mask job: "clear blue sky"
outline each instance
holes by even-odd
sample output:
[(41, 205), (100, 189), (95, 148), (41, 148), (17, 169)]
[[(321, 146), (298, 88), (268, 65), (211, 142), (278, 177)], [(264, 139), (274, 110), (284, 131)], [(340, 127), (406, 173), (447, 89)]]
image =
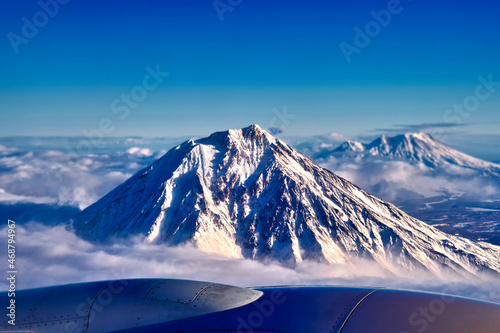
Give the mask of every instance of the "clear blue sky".
[[(350, 137), (368, 135), (377, 129), (390, 129), (397, 125), (435, 124), (448, 123), (446, 128), (471, 134), (500, 134), (500, 85), (468, 117), (446, 116), (446, 110), (474, 93), (480, 75), (500, 82), (500, 3), (496, 1), (460, 1), (402, 0), (386, 26), (380, 26), (366, 46), (359, 48), (348, 63), (339, 45), (343, 42), (354, 45), (355, 27), (365, 30), (365, 25), (374, 19), (370, 11), (388, 10), (388, 1), (330, 0), (287, 1), (221, 0), (218, 6), (229, 6), (221, 21), (212, 1), (154, 1), (66, 0), (53, 17), (39, 13), (42, 9), (36, 1), (8, 1), (0, 3), (0, 136), (21, 135), (82, 135), (82, 130), (98, 129), (102, 119), (111, 120), (107, 136), (161, 136), (202, 135), (221, 129), (241, 127), (255, 122), (265, 127), (280, 126), (286, 135), (307, 135), (337, 132)], [(143, 84), (147, 66), (154, 68), (158, 65), (168, 76), (127, 114), (113, 111), (111, 104), (122, 95)], [(35, 18), (40, 26), (35, 36), (23, 36), (23, 16), (32, 24)], [(295, 117), (281, 121), (272, 110), (284, 108)], [(12, 43), (14, 34), (26, 39)], [(469, 125), (455, 128), (458, 123)]]

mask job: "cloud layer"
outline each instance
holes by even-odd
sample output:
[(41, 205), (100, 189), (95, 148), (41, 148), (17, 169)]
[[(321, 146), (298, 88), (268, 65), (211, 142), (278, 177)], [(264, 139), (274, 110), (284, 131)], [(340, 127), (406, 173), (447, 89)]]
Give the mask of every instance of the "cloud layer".
[(452, 197), (474, 198), (474, 200), (500, 199), (500, 180), (486, 177), (470, 169), (450, 166), (432, 170), (423, 165), (415, 165), (402, 161), (394, 160), (390, 161), (377, 159), (338, 159), (331, 157), (326, 160), (318, 161), (320, 165), (332, 171), (357, 185), (389, 202), (398, 203), (419, 198), (429, 198), (444, 195)]
[[(23, 226), (17, 225), (17, 237), (18, 289), (68, 283), (123, 278), (172, 278), (191, 279), (246, 286), (281, 285), (333, 285), (356, 286), (376, 286), (446, 293), (500, 302), (500, 281), (496, 280), (469, 281), (437, 280), (428, 276), (410, 277), (404, 274), (396, 275), (385, 273), (369, 262), (361, 262), (351, 265), (331, 265), (308, 262), (301, 263), (295, 270), (281, 266), (275, 263), (264, 263), (250, 260), (229, 258), (201, 252), (190, 246), (173, 247), (144, 243), (139, 238), (116, 241), (107, 245), (95, 245), (78, 238), (75, 234), (62, 226), (50, 227), (34, 223)], [(0, 239), (0, 247), (6, 248), (6, 236)], [(0, 287), (4, 291), (8, 285), (1, 280)], [(6, 235), (6, 230), (2, 227), (0, 234)]]
[(161, 151), (154, 153), (148, 148), (131, 147), (124, 151), (93, 154), (82, 156), (72, 152), (65, 152), (53, 150), (22, 150), (15, 148), (7, 148), (3, 146), (0, 149), (0, 203), (7, 204), (23, 203), (52, 204), (76, 206), (82, 209), (94, 202), (142, 168), (148, 165), (161, 156), (166, 151)]
[[(301, 263), (293, 270), (274, 263), (265, 263), (241, 259), (233, 259), (201, 252), (189, 246), (169, 248), (163, 245), (145, 244), (139, 238), (116, 241), (107, 245), (97, 245), (86, 242), (61, 226), (46, 226), (36, 223), (29, 223), (23, 226), (18, 225), (18, 238), (19, 288), (27, 288), (58, 284), (108, 279), (149, 277), (195, 279), (246, 286), (293, 284), (319, 284), (357, 286), (376, 286), (442, 292), (500, 302), (500, 281), (452, 281), (436, 280), (428, 276), (410, 277), (404, 274), (390, 275), (368, 262), (360, 262), (355, 265), (329, 265), (307, 262)], [(0, 212), (7, 214), (9, 219), (20, 215), (24, 222), (34, 221), (59, 223), (95, 201), (139, 170), (160, 157), (165, 151), (154, 149), (146, 139), (129, 138), (83, 156), (70, 149), (64, 149), (56, 139), (50, 142), (36, 140), (17, 144), (10, 141), (0, 144)], [(447, 170), (447, 177), (398, 161), (386, 163), (353, 161), (347, 164), (331, 159), (322, 164), (329, 169), (389, 201), (433, 196), (440, 193), (467, 193), (473, 196), (490, 198), (499, 193), (498, 187), (485, 184), (483, 179), (468, 174), (462, 170)], [(331, 148), (344, 139), (341, 135), (333, 133), (311, 139), (296, 139), (294, 145), (312, 151)], [(1, 237), (0, 247), (5, 248), (6, 237)], [(0, 280), (0, 289), (6, 289), (6, 283)], [(4, 229), (0, 229), (0, 234), (6, 234)]]

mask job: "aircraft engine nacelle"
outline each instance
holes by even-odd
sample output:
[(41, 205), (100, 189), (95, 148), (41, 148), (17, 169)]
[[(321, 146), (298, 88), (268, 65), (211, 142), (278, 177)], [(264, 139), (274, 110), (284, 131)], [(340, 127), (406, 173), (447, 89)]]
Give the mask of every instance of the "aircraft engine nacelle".
[[(265, 333), (277, 332), (284, 333), (420, 333), (467, 332), (500, 333), (500, 305), (492, 303), (445, 295), (385, 289), (317, 286), (244, 288), (205, 282), (162, 279), (132, 279), (84, 283), (17, 291), (15, 298), (15, 325), (11, 325), (11, 317), (3, 316), (0, 326), (0, 332), (69, 333), (127, 332), (132, 333), (146, 332), (205, 333), (213, 332), (226, 333), (246, 332)], [(1, 293), (2, 304), (9, 304), (10, 299), (6, 293)]]

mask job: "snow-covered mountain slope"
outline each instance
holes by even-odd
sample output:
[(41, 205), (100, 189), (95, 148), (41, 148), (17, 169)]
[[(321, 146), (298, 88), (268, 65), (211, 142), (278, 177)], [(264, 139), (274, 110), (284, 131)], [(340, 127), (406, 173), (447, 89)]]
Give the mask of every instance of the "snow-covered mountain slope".
[(290, 265), (303, 260), (310, 260), (335, 263), (345, 263), (357, 258), (372, 259), (391, 271), (395, 267), (412, 271), (422, 269), (438, 274), (447, 270), (466, 275), (488, 272), (498, 274), (500, 270), (500, 247), (448, 235), (406, 214), (394, 206), (371, 195), (340, 177), (314, 163), (308, 158), (255, 125), (242, 129), (215, 133), (206, 138), (188, 141), (174, 148), (152, 165), (142, 170), (87, 209), (73, 223), (75, 230), (86, 239), (104, 242), (111, 237), (126, 237), (143, 233), (146, 241), (166, 243), (172, 245), (190, 243), (205, 251), (223, 254), (227, 256), (277, 260)]
[(422, 163), (426, 166), (432, 168), (448, 165), (452, 165), (472, 169), (483, 170), (487, 173), (495, 174), (500, 176), (500, 165), (482, 160), (471, 156), (456, 150), (442, 143), (434, 138), (429, 134), (422, 132), (397, 135), (393, 137), (383, 135), (370, 143), (366, 144), (356, 141), (347, 141), (338, 147), (332, 150), (319, 153), (314, 157), (318, 159), (324, 159), (330, 157), (370, 158), (377, 157), (388, 159), (398, 159), (416, 163)]

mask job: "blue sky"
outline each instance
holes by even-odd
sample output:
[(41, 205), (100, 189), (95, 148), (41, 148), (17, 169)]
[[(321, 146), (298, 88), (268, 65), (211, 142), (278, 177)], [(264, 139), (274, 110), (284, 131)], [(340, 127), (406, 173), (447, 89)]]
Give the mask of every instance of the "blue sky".
[[(169, 136), (204, 135), (214, 131), (257, 123), (266, 128), (276, 126), (283, 130), (283, 135), (309, 135), (337, 132), (349, 137), (375, 135), (378, 129), (392, 129), (399, 125), (434, 124), (433, 130), (440, 130), (439, 124), (446, 123), (444, 129), (465, 135), (500, 135), (500, 85), (465, 116), (446, 111), (474, 94), (481, 77), (500, 82), (500, 4), (492, 0), (470, 2), (458, 1), (403, 0), (397, 5), (389, 1), (329, 0), (279, 2), (238, 0), (216, 2), (220, 8), (230, 9), (219, 15), (212, 1), (115, 1), (65, 0), (54, 15), (43, 22), (42, 8), (38, 2), (3, 1), (0, 5), (0, 116), (0, 136), (23, 135), (53, 135), (75, 136), (99, 130), (109, 136)], [(386, 11), (394, 7), (389, 23), (370, 33), (369, 42), (351, 55), (348, 63), (339, 45), (345, 43), (355, 46), (355, 27), (366, 33), (365, 26), (375, 19), (371, 12)], [(122, 94), (144, 91), (143, 80), (148, 74), (147, 67), (169, 73), (134, 107), (122, 112), (115, 112)], [(40, 26), (34, 36), (23, 36), (24, 17), (31, 23), (37, 19)], [(279, 119), (284, 107), (292, 117)], [(103, 118), (106, 130), (101, 131)]]

